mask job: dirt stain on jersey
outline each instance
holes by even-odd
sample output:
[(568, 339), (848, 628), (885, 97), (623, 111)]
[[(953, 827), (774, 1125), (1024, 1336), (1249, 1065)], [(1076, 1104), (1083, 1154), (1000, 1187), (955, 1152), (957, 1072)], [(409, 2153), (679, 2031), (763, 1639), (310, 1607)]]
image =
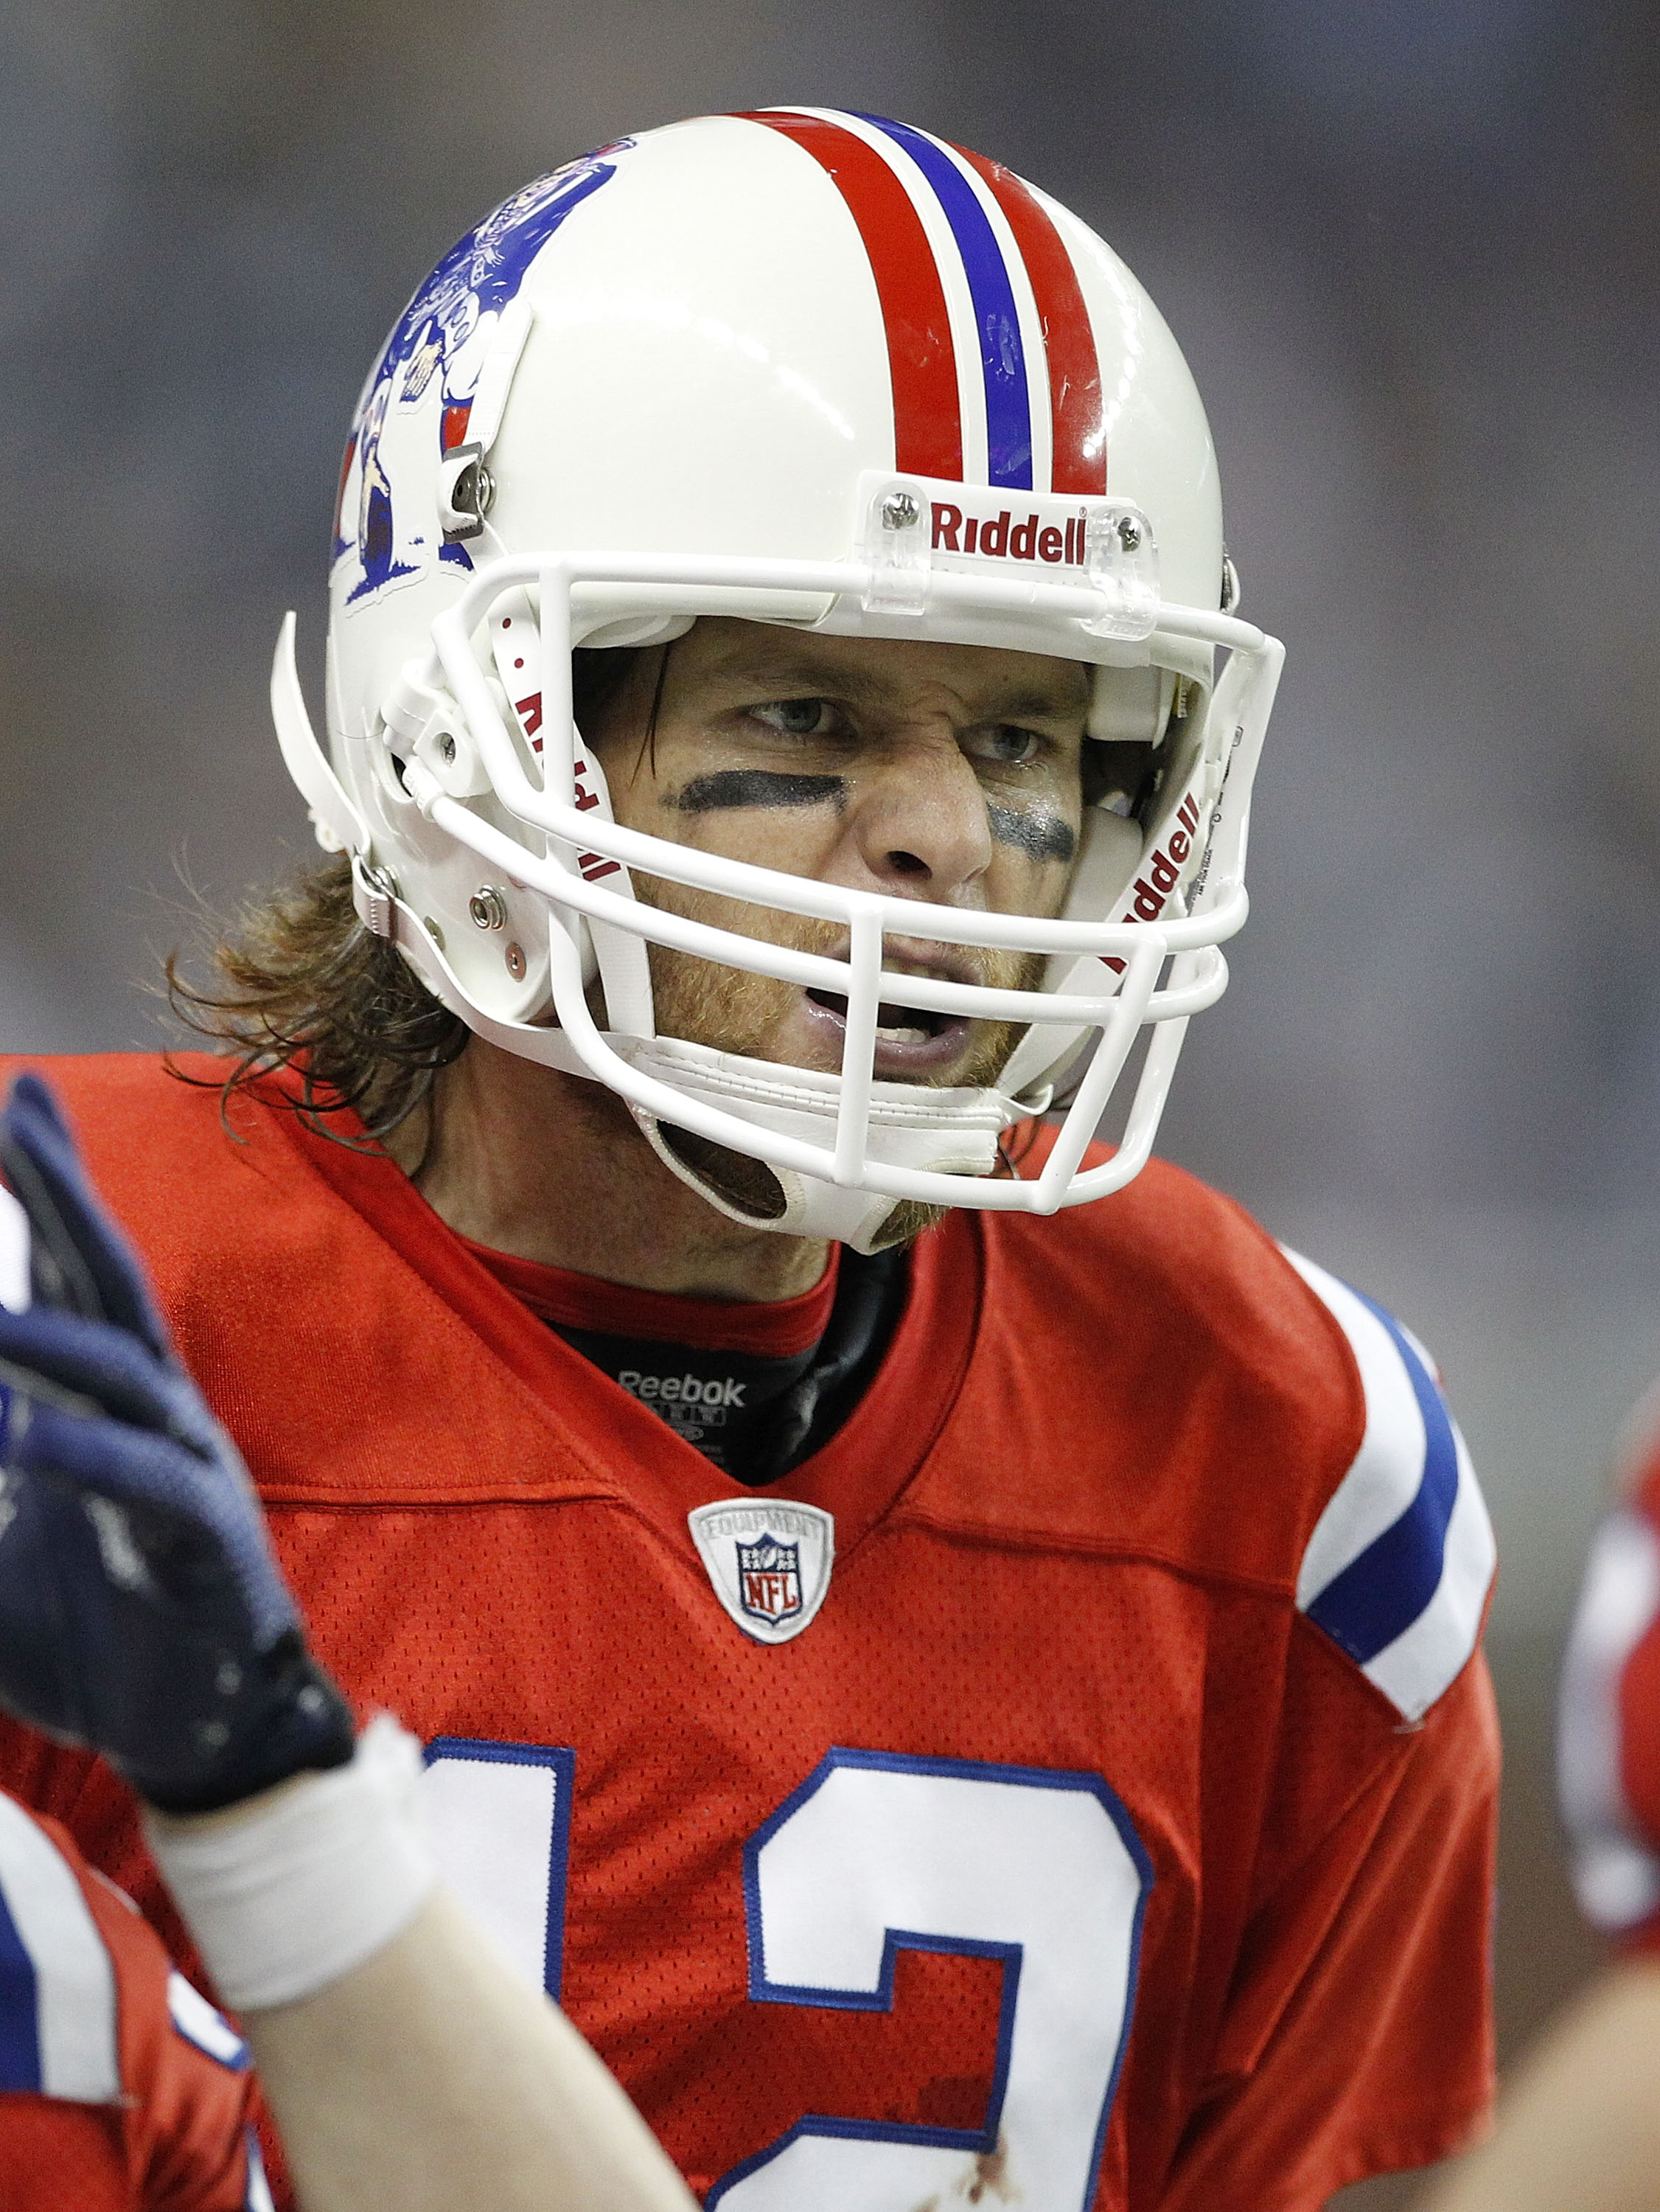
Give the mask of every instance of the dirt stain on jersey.
[(1018, 2203), (1021, 2196), (1009, 2172), (1009, 2152), (1006, 2135), (1000, 2133), (996, 2148), (976, 2154), (972, 2172), (962, 2176), (950, 2190), (948, 2201), (936, 2193), (916, 2204), (912, 2212), (946, 2212), (947, 2204)]
[(974, 2178), (963, 2193), (967, 2203), (975, 2205), (987, 2200), (1004, 2203), (1019, 2202), (1020, 2194), (1009, 2173), (1007, 2136), (1000, 2132), (996, 2149), (976, 2155)]

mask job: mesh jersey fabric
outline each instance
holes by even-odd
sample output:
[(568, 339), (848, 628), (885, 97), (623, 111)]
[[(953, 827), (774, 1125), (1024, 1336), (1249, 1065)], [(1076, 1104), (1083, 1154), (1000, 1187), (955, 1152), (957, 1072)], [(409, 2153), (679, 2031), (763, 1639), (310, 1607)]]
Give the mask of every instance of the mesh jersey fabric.
[[(689, 1509), (747, 1493), (514, 1300), (385, 1160), (328, 1144), (263, 1103), (221, 1101), (125, 1055), (49, 1064), (94, 1175), (148, 1260), (178, 1342), (252, 1468), (320, 1655), (361, 1706), (389, 1705), (417, 1732), (498, 1759), (573, 1756), (548, 1936), (563, 2001), (699, 2191), (754, 2203), (781, 2143), (835, 2159), (955, 2144), (966, 2188), (1019, 2190), (1015, 2144), (970, 2147), (1030, 2051), (1067, 1962), (987, 1942), (892, 1940), (874, 1997), (787, 1971), (782, 1941), (816, 1942), (785, 1896), (768, 1936), (767, 1853), (822, 1834), (804, 1816), (845, 1800), (1019, 1808), (1041, 1840), (1061, 1813), (1107, 1803), (1142, 1875), (1116, 2075), (1105, 2074), (1097, 2208), (1303, 2212), (1353, 2179), (1450, 2152), (1479, 2124), (1492, 2095), (1488, 1941), (1498, 1741), (1479, 1655), (1413, 1726), (1297, 1605), (1299, 1562), (1368, 1431), (1365, 1390), (1343, 1332), (1274, 1244), (1232, 1203), (1157, 1162), (1122, 1194), (1048, 1220), (954, 1214), (916, 1245), (906, 1310), (878, 1375), (836, 1437), (776, 1487), (835, 1516), (835, 1568), (823, 1608), (798, 1638), (752, 1642), (718, 1603), (686, 1524)], [(0, 1771), (52, 1810), (170, 1926), (121, 1789), (98, 1766), (9, 1729)], [(1081, 1880), (1067, 1846), (1030, 1850), (1008, 1889), (1033, 1910)], [(861, 1863), (875, 1885), (894, 1879), (898, 1845)], [(798, 1894), (839, 1894), (833, 1863)]]
[(1637, 1464), (1627, 1504), (1605, 1521), (1592, 1547), (1566, 1661), (1559, 1725), (1559, 1776), (1576, 1888), (1587, 1915), (1624, 1953), (1660, 1958), (1660, 1424), (1649, 1424), (1654, 1432)]
[[(9, 2086), (0, 2091), (0, 2203), (10, 2212), (242, 2212), (251, 2203), (248, 2142), (251, 2082), (240, 2040), (195, 1992), (183, 1990), (156, 1934), (125, 1897), (91, 1869), (60, 1825), (38, 1820), (33, 1857), (43, 1844), (70, 1877), (52, 1911), (40, 1911), (39, 1865), (0, 1880), (0, 1923), (5, 1936), (0, 1975), (0, 2036), (4, 2037)], [(84, 1974), (78, 1941), (94, 1942), (107, 1962), (113, 2034), (107, 2093), (95, 2099), (86, 2079), (64, 2085), (81, 2094), (54, 2093), (50, 2016), (55, 1994), (80, 2008), (81, 2033), (88, 2033), (85, 1988), (52, 1986)], [(33, 2074), (40, 2087), (11, 2087), (20, 2074)], [(15, 1893), (13, 1888), (33, 1888), (35, 1910)], [(216, 2057), (191, 2031), (215, 2044)]]

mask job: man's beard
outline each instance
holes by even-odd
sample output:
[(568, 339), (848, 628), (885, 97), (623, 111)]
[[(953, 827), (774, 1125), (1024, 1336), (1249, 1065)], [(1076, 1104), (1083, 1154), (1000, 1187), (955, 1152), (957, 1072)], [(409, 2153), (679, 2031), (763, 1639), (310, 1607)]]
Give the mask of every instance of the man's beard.
[[(800, 987), (652, 943), (649, 950), (656, 1033), (710, 1047), (720, 1052), (789, 1066), (777, 1046), (786, 1018), (799, 1001)], [(699, 921), (797, 951), (833, 956), (845, 944), (845, 931), (831, 921), (765, 908), (636, 873), (634, 892), (642, 902)], [(682, 1130), (664, 1128), (662, 1133), (676, 1154), (730, 1201), (762, 1219), (783, 1212), (782, 1193), (767, 1164)], [(1019, 1023), (975, 1021), (969, 1025), (965, 1051), (951, 1069), (919, 1079), (918, 1087), (992, 1088), (1027, 1029)], [(974, 983), (998, 989), (1037, 990), (1045, 974), (1045, 956), (978, 947), (952, 947), (952, 956), (972, 966)], [(897, 1200), (881, 1232), (882, 1247), (910, 1241), (941, 1218), (948, 1209), (912, 1200)]]

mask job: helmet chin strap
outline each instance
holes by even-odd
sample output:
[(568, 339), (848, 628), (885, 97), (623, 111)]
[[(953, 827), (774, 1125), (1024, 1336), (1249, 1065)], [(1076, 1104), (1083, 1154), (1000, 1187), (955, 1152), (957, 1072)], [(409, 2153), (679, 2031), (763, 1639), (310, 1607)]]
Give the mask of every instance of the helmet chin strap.
[[(699, 1163), (657, 1116), (636, 1107), (631, 1109), (651, 1147), (675, 1174), (726, 1217), (754, 1229), (844, 1242), (863, 1254), (881, 1249), (883, 1230), (898, 1200), (881, 1193), (835, 1184), (785, 1168), (754, 1162), (758, 1182), (746, 1189), (749, 1177), (722, 1179), (717, 1147), (699, 1146)], [(760, 1128), (829, 1148), (833, 1146), (839, 1097), (839, 1075), (751, 1059), (669, 1037), (628, 1044), (626, 1055), (637, 1068)], [(1003, 1132), (1047, 1103), (1017, 1101), (997, 1090), (966, 1087), (927, 1090), (909, 1084), (873, 1084), (866, 1157), (877, 1164), (976, 1177), (993, 1172)]]
[(767, 1169), (779, 1194), (780, 1209), (765, 1218), (744, 1210), (736, 1200), (726, 1195), (666, 1143), (654, 1118), (639, 1115), (639, 1124), (653, 1151), (676, 1176), (724, 1216), (747, 1227), (844, 1244), (863, 1255), (870, 1255), (895, 1240), (881, 1234), (900, 1201), (860, 1189), (839, 1189), (786, 1170)]

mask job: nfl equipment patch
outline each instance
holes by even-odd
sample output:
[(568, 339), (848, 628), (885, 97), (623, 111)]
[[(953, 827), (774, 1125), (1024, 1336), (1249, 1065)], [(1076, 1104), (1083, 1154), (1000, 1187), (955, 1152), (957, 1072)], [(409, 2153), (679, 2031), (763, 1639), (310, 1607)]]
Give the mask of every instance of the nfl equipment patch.
[(834, 1527), (833, 1515), (812, 1505), (786, 1501), (720, 1500), (694, 1510), (688, 1516), (690, 1530), (717, 1596), (736, 1626), (755, 1640), (772, 1644), (790, 1640), (811, 1624), (828, 1590), (834, 1553)]

